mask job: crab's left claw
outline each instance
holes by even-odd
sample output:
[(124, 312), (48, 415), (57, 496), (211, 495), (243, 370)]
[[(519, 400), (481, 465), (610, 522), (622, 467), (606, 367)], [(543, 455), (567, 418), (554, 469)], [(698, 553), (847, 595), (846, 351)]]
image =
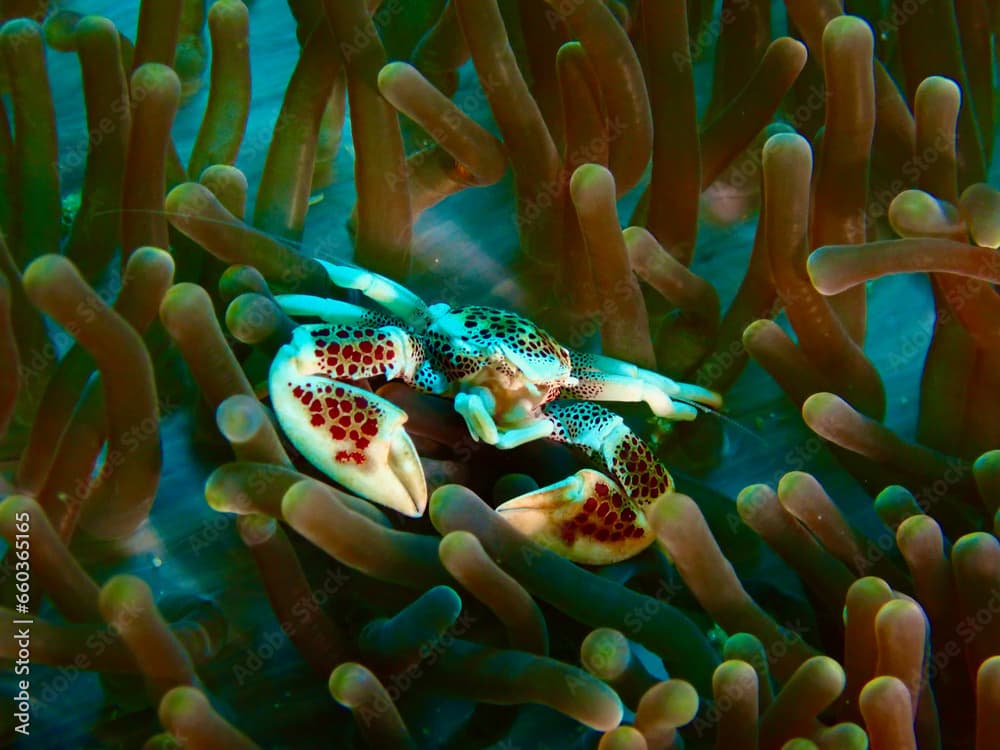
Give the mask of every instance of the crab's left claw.
[(510, 500), (495, 509), (513, 526), (539, 544), (575, 562), (592, 565), (602, 565), (617, 562), (634, 556), (651, 544), (654, 537), (641, 510), (626, 497), (617, 484), (600, 472), (583, 468), (567, 479)]
[(292, 443), (309, 462), (354, 493), (411, 517), (421, 517), (427, 505), (426, 482), (416, 449), (403, 427), (408, 415), (396, 406), (369, 391), (319, 375), (303, 374), (296, 368), (295, 350), (287, 344), (279, 352), (271, 369), (269, 384), (272, 405), (282, 429)]

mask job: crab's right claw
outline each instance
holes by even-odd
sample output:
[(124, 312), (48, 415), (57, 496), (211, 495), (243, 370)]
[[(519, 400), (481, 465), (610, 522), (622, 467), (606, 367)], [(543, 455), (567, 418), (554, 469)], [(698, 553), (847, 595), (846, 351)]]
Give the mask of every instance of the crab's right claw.
[(427, 487), (419, 456), (410, 438), (402, 427), (408, 416), (393, 404), (366, 390), (318, 375), (301, 375), (296, 368), (293, 349), (286, 344), (278, 354), (271, 368), (269, 386), (272, 405), (284, 433), (308, 461), (347, 489), (367, 499), (412, 517), (421, 517), (427, 505)]
[(654, 538), (643, 513), (629, 499), (618, 485), (602, 473), (591, 469), (582, 469), (567, 479), (507, 501), (495, 509), (513, 526), (539, 544), (575, 562), (592, 565), (604, 565), (630, 558), (649, 546)]
[(707, 407), (711, 409), (719, 409), (722, 405), (722, 399), (719, 394), (697, 385), (675, 381), (661, 374), (636, 367), (636, 375), (642, 395), (642, 400), (646, 402), (657, 416), (679, 421), (689, 421), (696, 418), (700, 407)]

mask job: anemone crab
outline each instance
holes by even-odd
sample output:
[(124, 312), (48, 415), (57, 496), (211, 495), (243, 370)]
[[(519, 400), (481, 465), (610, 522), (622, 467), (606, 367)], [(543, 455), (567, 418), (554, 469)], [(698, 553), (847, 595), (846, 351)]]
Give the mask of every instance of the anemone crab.
[(599, 470), (585, 468), (566, 479), (505, 502), (496, 511), (537, 542), (581, 564), (607, 564), (633, 556), (653, 542), (641, 507), (672, 490), (672, 478), (650, 449), (625, 424), (622, 418), (594, 401), (646, 402), (655, 415), (679, 421), (696, 418), (699, 406), (719, 407), (719, 395), (606, 356), (571, 351), (529, 320), (508, 311), (481, 306), (428, 305), (408, 289), (373, 272), (322, 262), (335, 286), (356, 290), (385, 309), (373, 310), (340, 301), (305, 295), (278, 295), (277, 302), (289, 316), (310, 316), (322, 321), (296, 326), (291, 341), (280, 348), (270, 368), (268, 385), (273, 408), (285, 435), (308, 461), (350, 491), (409, 516), (422, 516), (427, 503), (427, 487), (417, 451), (403, 427), (408, 415), (387, 400), (348, 382), (376, 376), (401, 380), (422, 392), (451, 398), (473, 438), (505, 450), (543, 437), (580, 448)]

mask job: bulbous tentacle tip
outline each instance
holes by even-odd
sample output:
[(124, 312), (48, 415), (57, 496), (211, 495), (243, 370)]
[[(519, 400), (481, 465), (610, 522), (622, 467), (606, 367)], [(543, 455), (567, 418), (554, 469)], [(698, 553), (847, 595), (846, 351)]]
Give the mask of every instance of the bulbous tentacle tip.
[(633, 557), (647, 547), (654, 539), (641, 510), (634, 506), (617, 484), (602, 473), (591, 469), (583, 469), (564, 480), (517, 497), (500, 505), (497, 510), (511, 525), (537, 543), (575, 562), (590, 565), (605, 565)]
[(1000, 248), (1000, 191), (985, 183), (976, 183), (965, 189), (959, 199), (959, 209), (968, 226), (970, 237), (976, 245), (995, 249)]

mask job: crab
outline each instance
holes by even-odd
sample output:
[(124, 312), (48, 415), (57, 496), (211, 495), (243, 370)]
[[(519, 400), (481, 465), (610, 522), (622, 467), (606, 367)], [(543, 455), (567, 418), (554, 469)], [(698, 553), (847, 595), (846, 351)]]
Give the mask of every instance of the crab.
[(427, 505), (427, 486), (418, 454), (404, 427), (407, 413), (385, 399), (350, 382), (377, 376), (401, 380), (420, 392), (450, 398), (474, 439), (505, 450), (539, 439), (556, 440), (582, 450), (594, 465), (558, 482), (507, 501), (495, 510), (535, 541), (576, 562), (595, 565), (616, 562), (635, 555), (653, 542), (642, 508), (673, 489), (673, 479), (648, 446), (628, 428), (620, 416), (594, 401), (645, 402), (654, 414), (672, 420), (693, 420), (700, 409), (720, 407), (719, 395), (606, 356), (569, 350), (536, 324), (515, 313), (478, 305), (453, 308), (443, 303), (429, 305), (405, 287), (369, 271), (320, 261), (336, 287), (357, 290), (384, 309), (375, 310), (332, 299), (297, 294), (276, 296), (279, 306), (290, 316), (318, 318), (321, 322), (300, 324), (277, 353), (268, 372), (268, 390), (278, 422), (290, 442), (315, 467), (352, 492), (408, 516), (421, 517)]

